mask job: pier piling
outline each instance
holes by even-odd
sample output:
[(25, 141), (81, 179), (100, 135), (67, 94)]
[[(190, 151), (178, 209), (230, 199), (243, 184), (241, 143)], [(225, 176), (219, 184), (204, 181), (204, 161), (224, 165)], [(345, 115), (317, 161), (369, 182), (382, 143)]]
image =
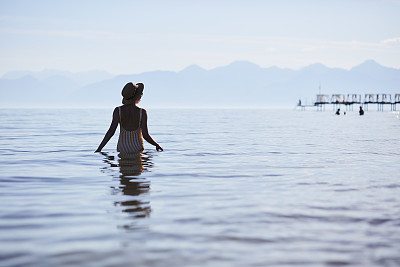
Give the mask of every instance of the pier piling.
[(369, 104), (373, 104), (377, 105), (377, 111), (384, 111), (384, 105), (390, 105), (391, 111), (397, 111), (397, 104), (400, 104), (400, 94), (395, 94), (393, 98), (391, 94), (364, 94), (364, 101), (362, 101), (361, 94), (334, 94), (330, 95), (324, 94), (316, 94), (316, 100), (313, 105), (302, 105), (300, 100), (298, 105), (303, 111), (307, 107), (316, 107), (320, 111), (325, 110), (325, 105), (332, 105), (334, 111), (341, 107), (341, 105), (345, 105), (346, 111), (353, 111), (353, 105), (356, 104), (362, 106), (365, 111), (368, 111)]

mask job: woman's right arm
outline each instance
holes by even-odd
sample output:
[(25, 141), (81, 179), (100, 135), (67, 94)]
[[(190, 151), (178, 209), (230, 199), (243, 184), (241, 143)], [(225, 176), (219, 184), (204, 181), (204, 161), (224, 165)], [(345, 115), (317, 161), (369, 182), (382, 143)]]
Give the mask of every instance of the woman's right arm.
[(113, 118), (110, 126), (101, 143), (95, 152), (101, 152), (101, 151), (103, 148), (108, 142), (114, 134), (118, 126), (119, 120), (119, 113), (118, 108), (115, 108), (113, 114)]

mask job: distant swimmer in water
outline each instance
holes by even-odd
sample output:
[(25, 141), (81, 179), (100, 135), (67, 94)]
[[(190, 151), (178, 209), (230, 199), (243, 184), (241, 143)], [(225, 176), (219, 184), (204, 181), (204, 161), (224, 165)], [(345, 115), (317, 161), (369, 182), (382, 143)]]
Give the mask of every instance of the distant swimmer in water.
[(148, 131), (147, 122), (147, 114), (146, 110), (138, 107), (137, 105), (140, 101), (143, 94), (144, 87), (143, 83), (134, 84), (130, 82), (124, 86), (122, 93), (123, 98), (122, 102), (124, 105), (115, 108), (113, 114), (113, 118), (110, 126), (101, 143), (95, 152), (100, 152), (114, 134), (119, 124), (120, 126), (120, 133), (117, 146), (117, 152), (132, 153), (142, 152), (144, 149), (143, 138), (149, 143), (156, 147), (156, 151), (163, 151), (163, 148), (158, 143), (153, 140)]
[(339, 115), (340, 115), (340, 109), (341, 108), (337, 109), (336, 113), (334, 114)]
[(362, 107), (360, 106), (359, 114), (360, 116), (364, 115), (364, 111)]

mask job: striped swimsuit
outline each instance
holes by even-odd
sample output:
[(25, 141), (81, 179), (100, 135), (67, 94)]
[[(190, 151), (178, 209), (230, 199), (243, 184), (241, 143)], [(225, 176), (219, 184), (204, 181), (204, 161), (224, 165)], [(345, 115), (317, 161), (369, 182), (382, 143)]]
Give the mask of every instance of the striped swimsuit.
[(127, 153), (134, 153), (141, 152), (144, 150), (143, 139), (141, 128), (142, 109), (140, 109), (139, 127), (136, 130), (132, 131), (125, 130), (122, 125), (121, 120), (121, 107), (119, 107), (120, 127), (120, 133), (117, 146), (117, 150), (118, 152)]

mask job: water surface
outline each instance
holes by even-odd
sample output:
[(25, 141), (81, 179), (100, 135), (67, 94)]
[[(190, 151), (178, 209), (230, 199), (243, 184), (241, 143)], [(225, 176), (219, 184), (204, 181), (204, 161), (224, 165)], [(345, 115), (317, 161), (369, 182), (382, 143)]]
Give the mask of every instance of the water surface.
[(400, 112), (385, 112), (367, 111), (363, 118), (353, 111), (344, 116), (335, 116), (333, 111), (259, 110), (148, 110), (150, 134), (166, 149), (159, 154), (148, 143), (146, 153), (138, 157), (119, 157), (115, 150), (117, 134), (101, 153), (94, 153), (110, 124), (112, 109), (61, 110), (53, 109), (0, 109), (0, 266), (57, 266), (76, 265), (111, 266), (400, 266)]

